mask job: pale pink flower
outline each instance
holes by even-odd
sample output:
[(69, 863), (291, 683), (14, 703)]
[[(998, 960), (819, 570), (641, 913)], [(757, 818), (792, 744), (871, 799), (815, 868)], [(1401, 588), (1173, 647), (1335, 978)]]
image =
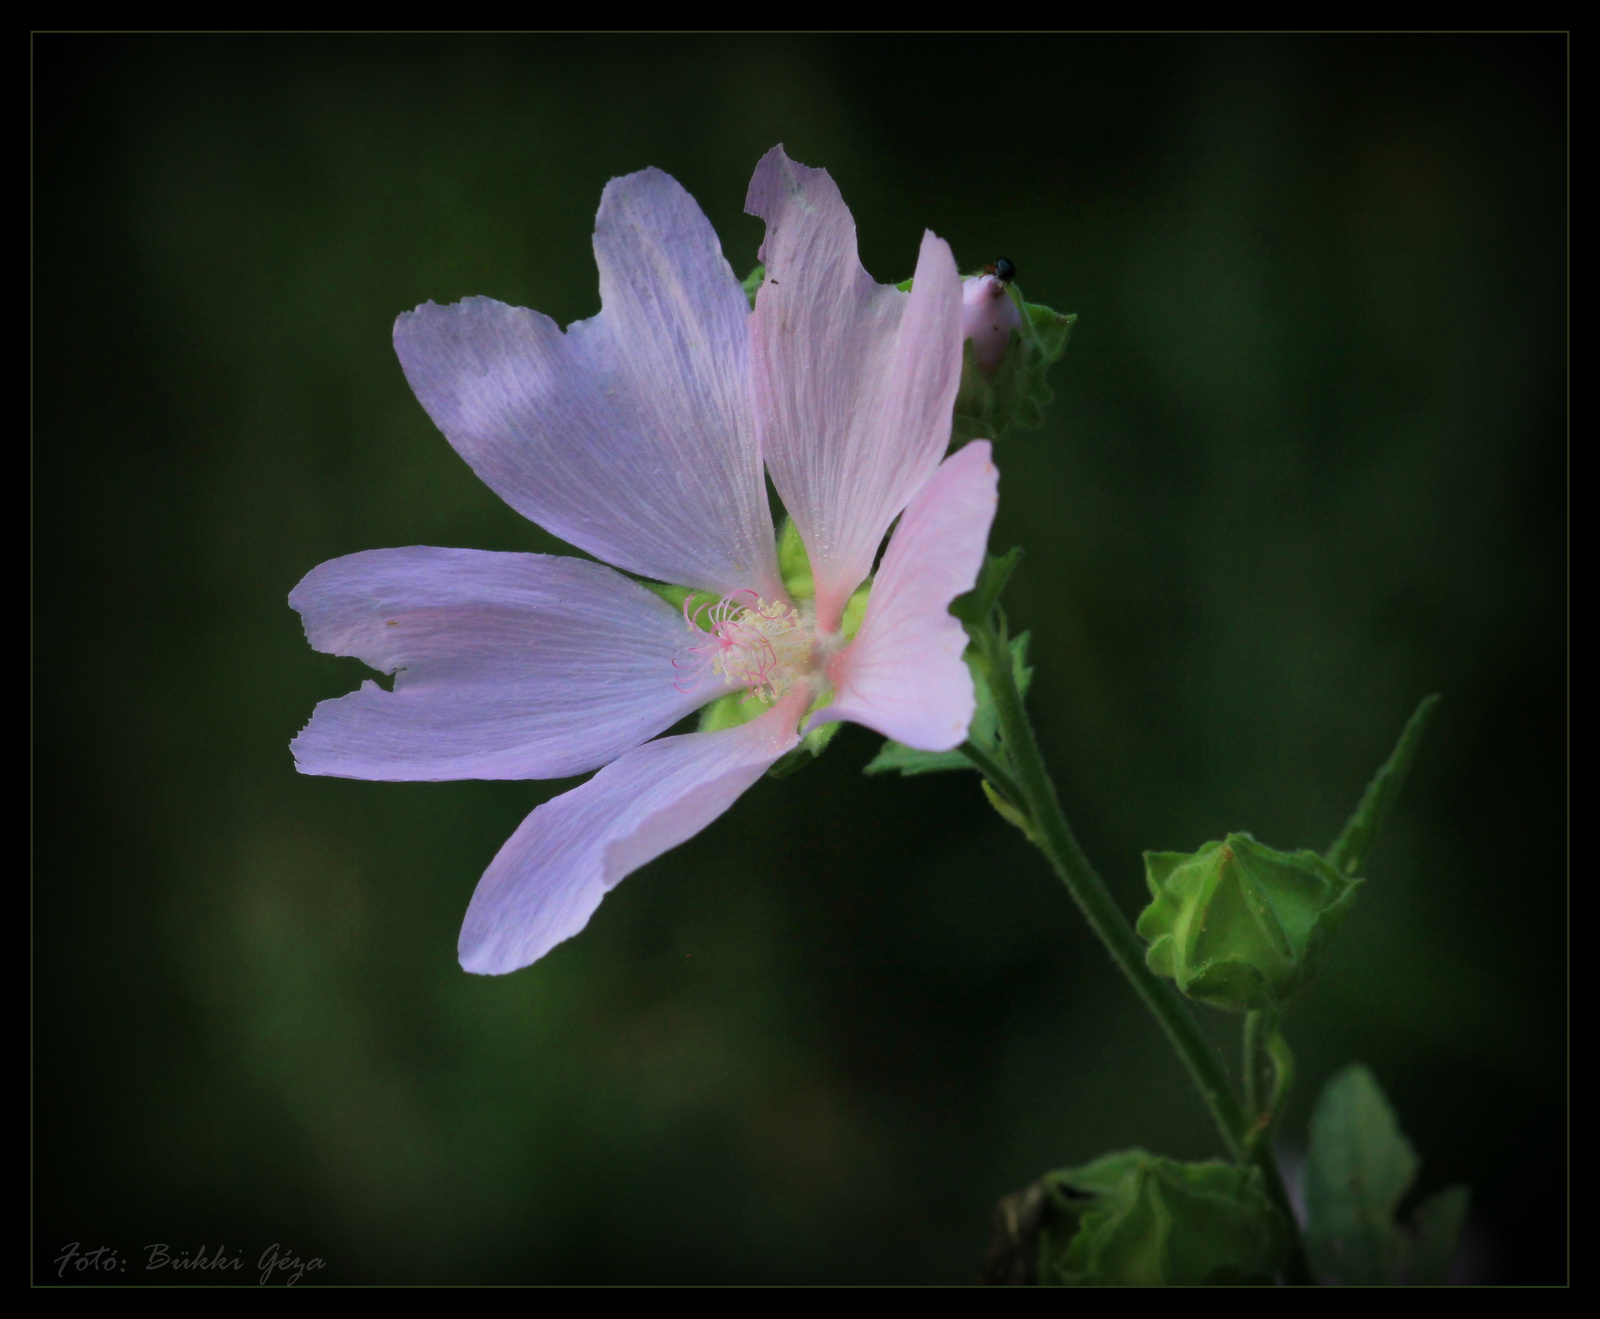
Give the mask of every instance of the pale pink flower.
[[(974, 585), (996, 503), (997, 476), (984, 441), (944, 459), (962, 358), (962, 285), (946, 243), (925, 233), (911, 294), (876, 284), (858, 262), (853, 221), (827, 172), (796, 165), (777, 147), (757, 167), (745, 208), (766, 221), (766, 279), (753, 314), (705, 216), (673, 178), (653, 169), (611, 181), (602, 197), (594, 239), (603, 311), (562, 331), (544, 315), (481, 298), (401, 315), (394, 344), (416, 397), (471, 468), (517, 510), (584, 551), (630, 573), (706, 593), (682, 611), (611, 567), (575, 558), (420, 547), (362, 552), (319, 565), (291, 593), (313, 646), (396, 674), (392, 693), (374, 683), (319, 706), (292, 748), (301, 772), (370, 779), (543, 778), (600, 772), (533, 811), (494, 858), (472, 897), (458, 948), (468, 971), (499, 974), (529, 964), (583, 927), (611, 886), (715, 820), (812, 726), (847, 718), (918, 749), (950, 750), (965, 738), (975, 703), (962, 630), (947, 605)], [(794, 603), (780, 578), (762, 460), (809, 553), (816, 599)], [(705, 702), (737, 690), (755, 691), (771, 708), (738, 728), (656, 737)], [(840, 619), (897, 515), (858, 634), (846, 643)]]

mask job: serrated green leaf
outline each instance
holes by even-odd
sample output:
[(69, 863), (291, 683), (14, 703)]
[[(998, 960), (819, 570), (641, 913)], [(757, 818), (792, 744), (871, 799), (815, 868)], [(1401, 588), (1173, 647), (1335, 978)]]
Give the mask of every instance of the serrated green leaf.
[(886, 740), (873, 760), (862, 771), (870, 776), (897, 770), (904, 777), (927, 773), (974, 768), (973, 763), (958, 751), (940, 752), (919, 751), (892, 740)]
[(970, 628), (983, 626), (988, 622), (1011, 575), (1025, 554), (1021, 547), (1014, 547), (1002, 555), (986, 554), (973, 590), (955, 599), (950, 606), (950, 612)]
[(1426, 728), (1440, 699), (1439, 694), (1432, 694), (1421, 701), (1403, 730), (1391, 755), (1370, 782), (1356, 810), (1326, 855), (1330, 864), (1346, 875), (1355, 875), (1379, 830), (1396, 803)]

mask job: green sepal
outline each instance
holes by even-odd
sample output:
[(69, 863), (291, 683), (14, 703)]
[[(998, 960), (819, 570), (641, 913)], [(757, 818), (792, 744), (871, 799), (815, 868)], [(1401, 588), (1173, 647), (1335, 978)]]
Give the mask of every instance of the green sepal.
[(1317, 1280), (1352, 1285), (1443, 1284), (1455, 1257), (1470, 1198), (1467, 1187), (1450, 1187), (1425, 1200), (1406, 1225), (1395, 1221), (1396, 1211), (1414, 1183), (1420, 1163), (1371, 1071), (1355, 1063), (1335, 1074), (1325, 1086), (1312, 1116), (1306, 1168), (1307, 1249)]
[[(783, 779), (806, 765), (813, 759), (821, 755), (839, 731), (842, 722), (835, 721), (820, 725), (802, 736), (800, 744), (775, 762), (766, 772), (766, 777)], [(822, 707), (818, 703), (813, 709)]]
[(708, 600), (713, 598), (709, 592), (698, 591), (693, 588), (662, 583), (634, 577), (634, 581), (676, 608), (682, 609), (686, 600), (696, 595), (705, 596)]
[[(802, 538), (792, 519), (785, 518), (778, 534), (777, 553), (780, 577), (792, 601), (798, 606), (815, 598), (815, 582), (810, 560)], [(872, 578), (868, 579), (853, 592), (842, 613), (839, 630), (845, 642), (853, 640), (863, 621), (872, 586)]]
[[(974, 763), (958, 750), (943, 752), (920, 751), (887, 739), (877, 755), (863, 770), (867, 775), (896, 771), (905, 776), (942, 771), (975, 769)], [(975, 708), (967, 739), (985, 750), (998, 755), (1000, 751), (1000, 726), (991, 688), (980, 660), (973, 649), (969, 649), (965, 658), (973, 677), (975, 696)], [(1025, 695), (1034, 671), (1025, 661), (1030, 634), (1023, 633), (1010, 640), (1013, 674), (1020, 694)]]
[(740, 727), (772, 709), (772, 702), (761, 700), (749, 691), (733, 691), (710, 702), (700, 709), (699, 730), (705, 733)]
[(800, 534), (792, 519), (786, 517), (780, 529), (777, 542), (777, 553), (779, 572), (785, 588), (795, 603), (815, 598), (814, 578), (809, 557)]
[(1151, 970), (1174, 980), (1185, 995), (1227, 1010), (1244, 1011), (1283, 1007), (1312, 975), (1327, 938), (1345, 918), (1362, 881), (1345, 876), (1311, 850), (1283, 853), (1257, 842), (1248, 834), (1235, 832), (1192, 853), (1145, 853), (1146, 874), (1153, 901), (1138, 918), (1136, 930), (1150, 945), (1145, 958)]
[(1181, 1163), (1134, 1149), (1106, 1155), (1080, 1168), (1052, 1172), (1042, 1179), (1050, 1200), (1039, 1224), (1038, 1282), (1042, 1285), (1216, 1285), (1269, 1284), (1285, 1263), (1288, 1243), (1283, 1221), (1267, 1197), (1260, 1168), (1215, 1162)]
[(1020, 326), (1012, 331), (1010, 346), (991, 376), (977, 365), (970, 340), (965, 343), (962, 375), (953, 415), (952, 441), (956, 443), (975, 438), (1000, 439), (1009, 431), (1038, 428), (1054, 395), (1046, 379), (1049, 368), (1064, 354), (1076, 316), (1024, 301), (1015, 283), (1006, 290), (1023, 317)]
[[(823, 753), (842, 727), (841, 720), (822, 724), (802, 735), (799, 744), (771, 765), (765, 775), (771, 778), (785, 778)], [(831, 690), (826, 690), (815, 698), (802, 719), (802, 726), (807, 719), (830, 704), (834, 694)]]
[(764, 264), (758, 264), (741, 282), (741, 286), (747, 297), (752, 311), (755, 305), (757, 294), (765, 279), (765, 269)]
[[(731, 692), (701, 708), (699, 731), (709, 732), (738, 727), (772, 710), (772, 702), (759, 699), (750, 692)], [(823, 753), (842, 725), (836, 721), (821, 725), (802, 736), (798, 745), (775, 762), (766, 772), (768, 777), (779, 778), (786, 777)], [(808, 714), (822, 707), (826, 700), (819, 698)]]
[(1346, 875), (1353, 875), (1359, 868), (1385, 820), (1397, 801), (1424, 733), (1440, 699), (1439, 694), (1432, 694), (1421, 701), (1404, 728), (1391, 755), (1371, 781), (1355, 811), (1326, 855), (1330, 864)]

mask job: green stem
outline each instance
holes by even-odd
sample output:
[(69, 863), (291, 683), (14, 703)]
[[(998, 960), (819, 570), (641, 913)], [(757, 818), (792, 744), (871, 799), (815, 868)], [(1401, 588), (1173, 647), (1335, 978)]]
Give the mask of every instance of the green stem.
[(1033, 825), (1032, 837), (1111, 956), (1163, 1028), (1207, 1106), (1230, 1155), (1240, 1161), (1248, 1160), (1260, 1167), (1268, 1193), (1284, 1217), (1292, 1245), (1286, 1279), (1292, 1284), (1310, 1283), (1311, 1275), (1288, 1198), (1268, 1140), (1248, 1150), (1249, 1123), (1223, 1066), (1207, 1044), (1177, 989), (1148, 969), (1140, 939), (1085, 856), (1063, 814), (1014, 677), (1004, 626), (987, 621), (976, 630), (996, 709), (1004, 748), (1016, 775), (993, 785), (1025, 812)]
[(958, 750), (970, 760), (990, 782), (1011, 804), (1019, 809), (1025, 809), (1025, 798), (1012, 776), (992, 754), (968, 740)]
[(1270, 1108), (1269, 1097), (1271, 1090), (1269, 1071), (1268, 1042), (1276, 1027), (1275, 1014), (1257, 1010), (1246, 1013), (1243, 1036), (1244, 1109), (1253, 1122)]
[(1015, 771), (1015, 788), (1022, 795), (1018, 804), (1032, 820), (1039, 846), (1109, 953), (1164, 1028), (1209, 1109), (1231, 1155), (1241, 1157), (1245, 1120), (1226, 1073), (1199, 1031), (1177, 991), (1148, 969), (1140, 940), (1083, 853), (1063, 815), (1012, 674), (1004, 638), (985, 628), (988, 676), (1005, 747)]

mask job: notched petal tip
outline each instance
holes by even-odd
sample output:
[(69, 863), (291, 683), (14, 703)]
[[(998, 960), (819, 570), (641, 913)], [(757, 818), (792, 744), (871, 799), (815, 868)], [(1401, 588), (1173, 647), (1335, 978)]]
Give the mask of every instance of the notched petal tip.
[(643, 587), (597, 563), (555, 556), (414, 547), (361, 552), (317, 566), (290, 594), (315, 649), (358, 658), (375, 670), (397, 674), (392, 692), (369, 680), (350, 694), (320, 703), (294, 744), (300, 772), (392, 781), (561, 777), (589, 771), (647, 740), (710, 698), (711, 690), (671, 681), (688, 644), (680, 612)]
[(612, 179), (603, 196), (593, 235), (603, 310), (563, 331), (549, 317), (482, 297), (444, 306), (428, 303), (396, 319), (394, 343), (409, 384), (434, 422), (481, 479), (521, 514), (596, 557), (642, 576), (723, 591), (773, 584), (772, 531), (748, 393), (748, 302), (707, 218), (680, 184), (657, 169)]
[(798, 165), (777, 147), (763, 158), (752, 180), (745, 208), (768, 223), (763, 249), (768, 273), (751, 320), (752, 372), (762, 447), (775, 487), (805, 542), (815, 578), (818, 625), (830, 630), (853, 591), (866, 576), (889, 525), (935, 470), (948, 444), (961, 367), (961, 283), (948, 243), (927, 231), (921, 238), (914, 285), (909, 295), (875, 281), (860, 263), (854, 219), (827, 171)]

